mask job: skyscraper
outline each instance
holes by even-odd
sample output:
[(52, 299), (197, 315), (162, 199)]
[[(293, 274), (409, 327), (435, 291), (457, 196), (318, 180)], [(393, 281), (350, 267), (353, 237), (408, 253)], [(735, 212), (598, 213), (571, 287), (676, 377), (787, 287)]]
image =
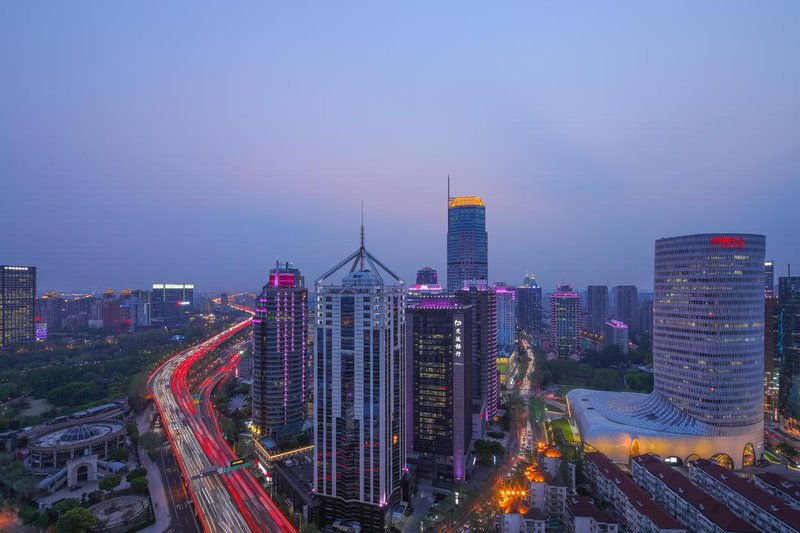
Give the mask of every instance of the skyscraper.
[(698, 457), (711, 458), (729, 467), (751, 466), (763, 452), (764, 255), (765, 239), (763, 235), (741, 234), (700, 234), (658, 239), (655, 246), (653, 359), (655, 390), (649, 395), (592, 391), (576, 389), (567, 393), (568, 404), (577, 422), (584, 442), (605, 453), (618, 462), (627, 462), (631, 457), (647, 451), (682, 462)]
[(450, 294), (462, 289), (465, 281), (478, 280), (488, 280), (488, 235), (486, 231), (486, 213), (485, 204), (479, 196), (460, 196), (449, 199), (448, 212), (447, 257), (447, 287)]
[(765, 296), (772, 296), (774, 291), (774, 265), (773, 261), (768, 260), (764, 262), (765, 274), (765, 283), (764, 288), (765, 292)]
[(409, 307), (407, 317), (406, 397), (410, 400), (406, 412), (409, 449), (418, 454), (418, 466), (436, 480), (451, 483), (460, 483), (466, 481), (466, 459), (472, 437), (472, 407), (471, 384), (472, 348), (472, 309), (455, 302), (451, 296), (423, 300), (419, 306)]
[(614, 318), (631, 326), (634, 331), (638, 333), (638, 309), (639, 305), (637, 291), (637, 287), (630, 285), (624, 285), (614, 287), (615, 296), (614, 309)]
[(493, 287), (496, 294), (497, 306), (497, 342), (498, 352), (504, 354), (509, 354), (513, 349), (516, 339), (515, 331), (516, 325), (516, 294), (513, 288), (509, 288), (506, 283), (495, 283)]
[(258, 434), (269, 437), (280, 443), (285, 438), (295, 436), (301, 432), (307, 418), (306, 401), (307, 328), (306, 323), (308, 294), (301, 271), (289, 263), (283, 263), (270, 270), (268, 281), (256, 299), (253, 323), (254, 358), (253, 365), (252, 420)]
[(425, 267), (417, 271), (416, 280), (416, 284), (408, 288), (406, 306), (416, 305), (424, 298), (443, 293), (442, 288), (438, 281), (438, 274), (436, 270), (430, 267)]
[(522, 283), (515, 290), (516, 294), (517, 310), (516, 314), (517, 324), (517, 332), (518, 336), (530, 341), (541, 332), (542, 324), (542, 291), (536, 280), (534, 275), (526, 275)]
[(785, 426), (795, 430), (800, 429), (798, 422), (800, 418), (800, 276), (779, 277), (778, 283), (777, 358), (780, 362), (779, 391), (779, 413)]
[(11, 344), (35, 341), (36, 300), (36, 267), (24, 266), (0, 265), (0, 348)]
[(604, 285), (590, 285), (587, 291), (587, 320), (586, 329), (595, 334), (603, 334), (608, 314), (608, 287)]
[(571, 285), (560, 285), (550, 297), (550, 349), (563, 359), (578, 349), (580, 330), (580, 299), (577, 293), (573, 290)]
[(499, 377), (497, 369), (497, 298), (494, 290), (488, 288), (485, 282), (477, 283), (467, 283), (465, 289), (455, 292), (457, 301), (463, 305), (471, 307), (473, 313), (472, 322), (472, 348), (473, 352), (472, 371), (472, 391), (473, 401), (481, 405), (484, 409), (485, 420), (491, 420), (496, 413), (499, 401)]
[[(314, 465), (315, 491), (323, 505), (323, 520), (327, 526), (337, 519), (359, 522), (362, 531), (383, 531), (390, 518), (392, 505), (399, 501), (405, 463), (405, 348), (404, 286), (401, 279), (365, 249), (362, 236), (361, 247), (316, 281), (316, 310), (314, 438), (316, 458)], [(328, 284), (328, 279), (352, 261), (349, 271), (339, 283)]]
[(151, 312), (151, 318), (158, 320), (169, 326), (173, 326), (186, 322), (193, 309), (193, 302), (194, 284), (156, 283), (152, 285), (151, 301), (152, 305)]

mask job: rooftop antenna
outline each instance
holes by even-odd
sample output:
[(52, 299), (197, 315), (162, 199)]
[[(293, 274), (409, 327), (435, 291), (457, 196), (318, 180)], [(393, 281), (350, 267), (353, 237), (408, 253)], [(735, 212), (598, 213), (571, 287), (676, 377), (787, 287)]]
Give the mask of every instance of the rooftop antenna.
[[(361, 212), (361, 216), (360, 239), (360, 250), (363, 252), (365, 248), (365, 240), (364, 217), (364, 202), (362, 199)], [(360, 262), (360, 266), (361, 270), (364, 270), (364, 254), (362, 252)]]
[(449, 204), (452, 199), (450, 191), (450, 176), (448, 173), (447, 180), (447, 194), (448, 200), (447, 198), (448, 206), (449, 208)]

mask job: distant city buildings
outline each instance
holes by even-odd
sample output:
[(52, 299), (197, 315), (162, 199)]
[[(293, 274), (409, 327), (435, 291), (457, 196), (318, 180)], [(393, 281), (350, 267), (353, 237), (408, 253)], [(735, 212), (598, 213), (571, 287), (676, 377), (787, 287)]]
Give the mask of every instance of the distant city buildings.
[(656, 240), (655, 248), (653, 357), (655, 390), (650, 395), (593, 391), (574, 389), (567, 394), (568, 405), (580, 431), (583, 442), (604, 453), (616, 462), (626, 462), (644, 450), (684, 462), (693, 457), (713, 457), (715, 461), (733, 467), (751, 466), (763, 452), (764, 251), (766, 242), (762, 235), (742, 234), (697, 234)]
[(768, 260), (764, 262), (765, 277), (764, 279), (765, 283), (764, 285), (765, 297), (771, 297), (774, 293), (774, 264), (772, 260)]
[[(405, 407), (405, 339), (404, 288), (402, 280), (365, 249), (362, 238), (361, 247), (316, 281), (316, 294), (314, 442), (316, 457), (314, 464), (314, 490), (322, 502), (322, 516), (325, 525), (331, 525), (338, 519), (359, 522), (362, 531), (383, 531), (389, 524), (392, 508), (401, 498), (401, 482), (406, 464)], [(330, 283), (329, 278), (352, 261), (350, 270), (339, 283)]]
[(0, 348), (18, 343), (31, 342), (35, 341), (36, 307), (36, 266), (26, 266), (0, 265)]
[(270, 270), (268, 280), (255, 302), (255, 316), (253, 320), (253, 338), (254, 346), (252, 400), (252, 422), (258, 436), (274, 439), (277, 443), (301, 433), (307, 418), (306, 402), (307, 380), (306, 371), (308, 352), (306, 316), (308, 307), (308, 294), (301, 271), (290, 263), (283, 263)]
[(520, 285), (515, 288), (517, 311), (516, 309), (517, 334), (519, 338), (523, 338), (530, 342), (541, 333), (542, 327), (542, 317), (543, 313), (542, 304), (542, 289), (538, 284), (534, 275), (526, 275)]
[(408, 401), (406, 410), (408, 443), (409, 450), (417, 455), (418, 474), (445, 483), (456, 484), (466, 482), (467, 457), (472, 439), (472, 352), (473, 313), (470, 307), (459, 304), (450, 296), (423, 300), (418, 306), (408, 307), (407, 315), (406, 397)]
[(597, 334), (603, 334), (605, 330), (605, 326), (609, 311), (609, 306), (608, 287), (604, 285), (590, 285), (587, 290), (587, 312), (586, 329), (592, 333)]
[(624, 323), (614, 319), (612, 319), (605, 323), (605, 336), (606, 344), (618, 346), (623, 354), (627, 354), (628, 352), (629, 335), (628, 326)]
[(573, 352), (577, 351), (579, 347), (580, 323), (580, 299), (577, 293), (573, 290), (571, 285), (560, 285), (550, 297), (550, 329), (549, 334), (550, 350), (562, 358), (566, 358)]
[(182, 324), (188, 321), (189, 314), (190, 316), (193, 308), (194, 284), (170, 283), (155, 283), (152, 285), (151, 302), (152, 319), (161, 322), (170, 327)]
[(457, 301), (463, 305), (471, 307), (473, 314), (473, 330), (472, 348), (473, 352), (472, 371), (472, 393), (473, 401), (480, 405), (480, 409), (484, 414), (485, 420), (489, 421), (495, 416), (499, 402), (499, 376), (497, 370), (497, 296), (494, 290), (487, 288), (486, 282), (466, 283), (466, 288), (455, 293)]
[(485, 204), (479, 196), (457, 196), (449, 199), (448, 210), (447, 257), (447, 292), (451, 294), (464, 288), (464, 282), (478, 280), (488, 281), (488, 235), (486, 231), (486, 211)]
[(496, 296), (497, 308), (497, 345), (499, 354), (508, 355), (513, 349), (516, 342), (516, 293), (514, 289), (508, 287), (506, 283), (495, 283), (493, 286)]

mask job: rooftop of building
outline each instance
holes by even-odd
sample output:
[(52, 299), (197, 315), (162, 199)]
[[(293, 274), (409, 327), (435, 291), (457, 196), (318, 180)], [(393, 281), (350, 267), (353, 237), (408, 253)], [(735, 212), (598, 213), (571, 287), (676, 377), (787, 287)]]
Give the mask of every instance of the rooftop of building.
[(611, 327), (615, 329), (628, 329), (628, 325), (625, 323), (621, 321), (613, 319), (612, 319), (608, 321), (607, 320), (606, 325)]
[(586, 452), (585, 457), (594, 464), (605, 478), (613, 482), (639, 512), (646, 517), (657, 527), (661, 529), (672, 529), (683, 530), (683, 526), (679, 523), (658, 504), (650, 498), (648, 494), (640, 487), (613, 462), (606, 456), (599, 452)]
[(765, 472), (756, 474), (756, 478), (768, 485), (794, 499), (800, 501), (800, 486), (785, 477), (773, 472)]
[(645, 468), (648, 472), (659, 479), (665, 484), (676, 494), (691, 505), (696, 511), (704, 516), (725, 532), (748, 533), (758, 533), (757, 529), (747, 522), (737, 516), (724, 504), (711, 496), (694, 484), (686, 477), (679, 472), (664, 463), (654, 455), (645, 454), (632, 459), (633, 461)]
[(483, 200), (478, 196), (457, 196), (450, 198), (449, 204), (449, 208), (464, 207), (485, 207)]
[(613, 524), (618, 522), (612, 516), (598, 508), (589, 497), (573, 495), (568, 497), (566, 502), (568, 511), (573, 517), (592, 517), (596, 522), (606, 524)]
[(794, 509), (768, 492), (758, 487), (753, 483), (735, 474), (729, 470), (710, 460), (702, 459), (690, 462), (690, 467), (695, 467), (769, 514), (795, 529), (800, 531), (800, 511)]
[(28, 445), (32, 448), (43, 449), (57, 447), (74, 446), (84, 442), (88, 442), (101, 437), (109, 437), (125, 430), (125, 425), (123, 422), (114, 420), (105, 420), (95, 422), (81, 423), (77, 422), (73, 425), (56, 429), (42, 434), (33, 439)]

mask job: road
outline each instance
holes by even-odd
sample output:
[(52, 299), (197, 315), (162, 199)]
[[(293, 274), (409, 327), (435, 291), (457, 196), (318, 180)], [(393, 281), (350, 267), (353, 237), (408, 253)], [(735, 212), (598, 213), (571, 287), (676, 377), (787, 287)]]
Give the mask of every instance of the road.
[(211, 409), (208, 395), (196, 406), (187, 378), (189, 370), (207, 354), (250, 325), (250, 318), (232, 326), (211, 338), (173, 356), (155, 371), (150, 379), (149, 385), (183, 477), (187, 485), (204, 530), (210, 532), (277, 532), (294, 530), (250, 473), (245, 469), (223, 474), (200, 475), (229, 464), (234, 454), (220, 435), (215, 416), (213, 427), (209, 427), (200, 412), (204, 408)]

